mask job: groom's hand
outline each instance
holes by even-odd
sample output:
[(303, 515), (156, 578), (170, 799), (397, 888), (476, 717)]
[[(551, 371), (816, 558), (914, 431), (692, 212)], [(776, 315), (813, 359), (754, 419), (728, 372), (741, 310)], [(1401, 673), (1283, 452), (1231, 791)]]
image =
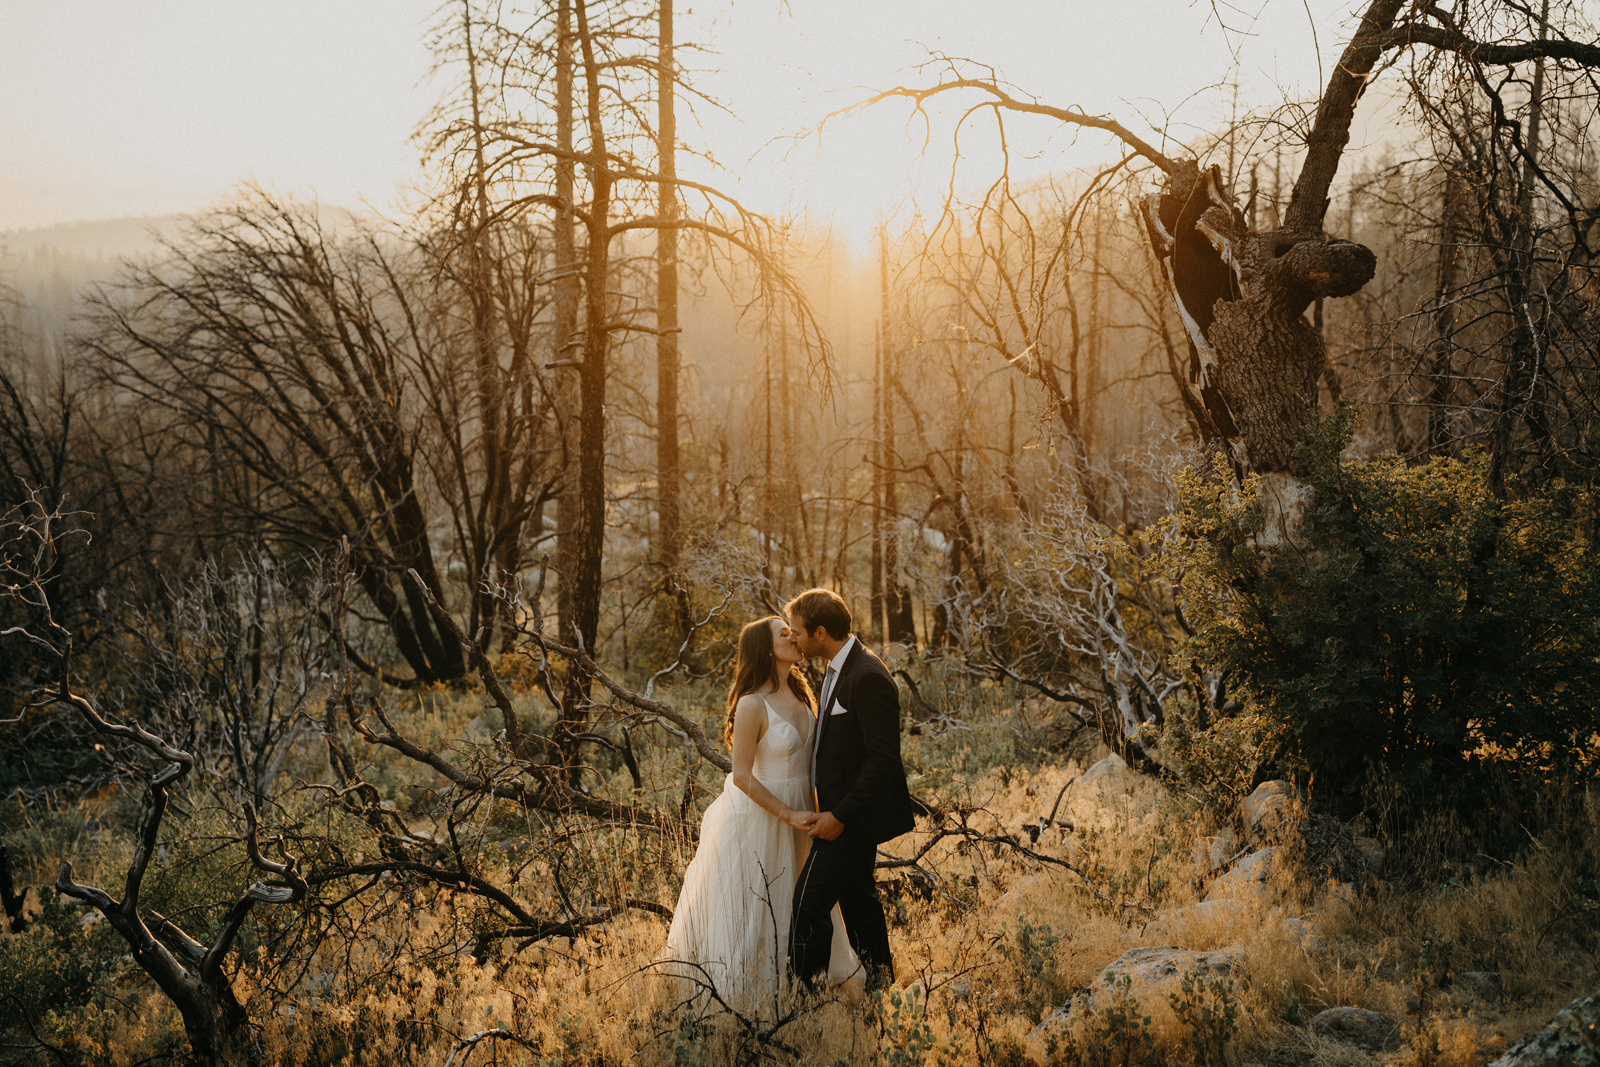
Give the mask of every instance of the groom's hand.
[(810, 837), (829, 841), (837, 839), (842, 833), (845, 826), (835, 818), (831, 812), (822, 812), (817, 815), (816, 819), (809, 832)]

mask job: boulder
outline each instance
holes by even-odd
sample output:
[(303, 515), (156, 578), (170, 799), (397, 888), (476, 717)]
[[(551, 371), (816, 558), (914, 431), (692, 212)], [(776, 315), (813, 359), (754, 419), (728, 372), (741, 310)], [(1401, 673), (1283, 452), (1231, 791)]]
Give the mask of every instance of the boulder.
[(1174, 939), (1187, 938), (1218, 930), (1230, 930), (1250, 909), (1245, 902), (1231, 899), (1205, 900), (1161, 914), (1141, 928), (1141, 935)]
[[(1238, 924), (1249, 919), (1257, 910), (1250, 901), (1236, 898), (1218, 898), (1184, 906), (1162, 914), (1141, 928), (1140, 936), (1157, 937), (1178, 941), (1192, 941), (1220, 935), (1231, 937), (1238, 933)], [(1309, 921), (1291, 917), (1282, 917), (1281, 924), (1289, 939), (1309, 955), (1325, 951), (1325, 940), (1317, 927)]]
[(1105, 967), (1087, 992), (1055, 1009), (1030, 1033), (1030, 1043), (1041, 1049), (1047, 1035), (1065, 1024), (1077, 1003), (1093, 1012), (1099, 998), (1112, 996), (1125, 976), (1129, 982), (1129, 995), (1138, 1000), (1142, 1012), (1167, 1008), (1169, 995), (1180, 991), (1183, 976), (1220, 976), (1241, 984), (1246, 978), (1244, 963), (1246, 949), (1238, 945), (1206, 951), (1187, 950), (1170, 946), (1148, 947), (1131, 949)]
[(1205, 951), (1188, 950), (1169, 946), (1132, 948), (1105, 967), (1091, 987), (1091, 996), (1111, 992), (1125, 975), (1130, 981), (1130, 992), (1146, 1007), (1166, 1003), (1168, 994), (1179, 989), (1183, 975), (1204, 976), (1217, 975), (1243, 980), (1245, 951), (1240, 945)]
[(1383, 847), (1375, 838), (1357, 835), (1353, 839), (1353, 845), (1366, 869), (1367, 874), (1373, 877), (1381, 876), (1386, 859), (1386, 851)]
[(1139, 775), (1128, 767), (1125, 761), (1115, 753), (1111, 753), (1095, 763), (1080, 775), (1076, 785), (1078, 789), (1098, 788), (1102, 791), (1126, 791), (1139, 783)]
[(1041, 882), (1041, 875), (1036, 874), (1025, 876), (1014, 883), (995, 901), (994, 908), (996, 912), (1008, 921), (1014, 919), (1017, 913), (1025, 909), (1026, 900)]
[(1354, 1007), (1345, 1006), (1327, 1009), (1314, 1017), (1310, 1023), (1311, 1032), (1371, 1051), (1392, 1050), (1399, 1048), (1401, 1031), (1398, 1024), (1378, 1012)]
[(1216, 836), (1201, 838), (1195, 849), (1195, 861), (1208, 874), (1213, 873), (1223, 868), (1239, 850), (1238, 836), (1232, 828), (1225, 828)]
[(1265, 900), (1274, 894), (1273, 881), (1277, 873), (1276, 865), (1279, 852), (1278, 847), (1267, 847), (1251, 853), (1214, 881), (1206, 895), (1206, 901), (1235, 898)]
[(1307, 955), (1320, 954), (1325, 948), (1325, 940), (1316, 925), (1308, 921), (1287, 916), (1283, 921), (1285, 929)]
[(1293, 787), (1286, 781), (1277, 780), (1261, 783), (1241, 804), (1248, 834), (1252, 839), (1280, 843), (1292, 832), (1298, 821), (1299, 798)]
[(1491, 1063), (1490, 1067), (1600, 1067), (1600, 992), (1593, 996), (1578, 998), (1563, 1008), (1545, 1028), (1513, 1045), (1505, 1054)]
[(1165, 789), (1155, 778), (1133, 771), (1120, 756), (1112, 753), (1093, 764), (1081, 774), (1068, 792), (1069, 807), (1074, 825), (1111, 826), (1119, 816), (1146, 816), (1154, 811)]

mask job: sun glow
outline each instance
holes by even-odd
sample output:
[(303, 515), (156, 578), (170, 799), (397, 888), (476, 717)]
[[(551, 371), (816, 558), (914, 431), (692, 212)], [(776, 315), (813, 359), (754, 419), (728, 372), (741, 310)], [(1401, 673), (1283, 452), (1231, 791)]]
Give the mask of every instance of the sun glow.
[[(934, 55), (964, 56), (993, 66), (1020, 91), (1055, 104), (1114, 113), (1140, 131), (1166, 129), (1179, 140), (1218, 123), (1217, 94), (1194, 94), (1221, 79), (1237, 78), (1250, 104), (1313, 94), (1337, 40), (1315, 40), (1301, 5), (1276, 4), (1223, 29), (1210, 5), (1141, 0), (1118, 4), (1013, 2), (983, 10), (952, 0), (858, 4), (824, 0), (797, 6), (733, 4), (724, 0), (679, 8), (680, 62), (697, 88), (727, 109), (700, 103), (679, 122), (684, 143), (707, 151), (716, 164), (685, 160), (684, 175), (712, 179), (760, 211), (831, 222), (858, 246), (878, 217), (929, 208), (952, 180), (955, 118), (970, 100), (939, 103), (924, 121), (903, 103), (827, 119), (882, 87), (935, 80)], [(420, 177), (412, 132), (437, 95), (423, 38), (434, 0), (321, 4), (300, 0), (265, 8), (241, 3), (124, 5), (105, 0), (79, 0), (11, 12), (0, 57), (0, 229), (41, 226), (74, 219), (197, 210), (247, 179), (344, 206), (393, 208)], [(1101, 136), (1075, 135), (1043, 120), (1011, 121), (1006, 127), (1013, 175), (1025, 179), (1112, 159), (1116, 149)], [(957, 189), (982, 190), (1007, 161), (991, 115), (977, 113), (961, 127)], [(1311, 5), (1319, 26), (1339, 25), (1342, 7), (1325, 1)]]

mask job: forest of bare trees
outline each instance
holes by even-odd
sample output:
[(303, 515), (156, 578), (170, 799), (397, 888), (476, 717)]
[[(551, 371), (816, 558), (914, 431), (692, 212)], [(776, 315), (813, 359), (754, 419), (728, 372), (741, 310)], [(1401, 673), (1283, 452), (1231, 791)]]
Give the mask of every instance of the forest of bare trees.
[[(1350, 17), (1322, 92), (1180, 134), (1038, 98), (1001, 77), (1004, 58), (943, 56), (817, 120), (815, 139), (869, 111), (992, 127), (1020, 155), (1029, 121), (1104, 138), (1103, 163), (1035, 178), (963, 168), (935, 212), (901, 213), (857, 249), (810, 218), (768, 216), (682, 164), (711, 148), (680, 139), (702, 97), (668, 0), (450, 1), (428, 30), (442, 95), (417, 134), (424, 183), (408, 213), (352, 213), (259, 185), (174, 224), (117, 267), (0, 254), (0, 898), (0, 1062), (518, 1063), (981, 1063), (1294, 1062), (1300, 1012), (1357, 1002), (1406, 1016), (1404, 1063), (1481, 1063), (1600, 978), (1600, 712), (1600, 24), (1573, 0), (1370, 1)], [(650, 983), (700, 817), (728, 769), (721, 699), (739, 627), (817, 584), (837, 590), (898, 679), (918, 831), (880, 849), (879, 879), (904, 967), (899, 991), (846, 1018), (803, 1000), (751, 1018), (710, 990), (676, 1000)], [(1097, 1031), (1104, 1001), (1063, 1046), (1027, 1035), (1096, 980), (1106, 945), (1137, 946), (1165, 909), (1194, 905), (1250, 840), (1248, 796), (1282, 780), (1300, 797), (1295, 881), (1260, 928), (1303, 913), (1329, 929), (1330, 954), (1254, 957), (1215, 1041)], [(1162, 801), (1133, 833), (1082, 816), (1075, 782), (1104, 756)], [(1452, 1011), (1455, 974), (1496, 971), (1495, 1018)], [(1351, 125), (1381, 106), (1399, 132), (1381, 148), (1351, 146)], [(1201, 1009), (1173, 994), (1174, 1034)], [(1369, 840), (1389, 859), (1349, 860)]]

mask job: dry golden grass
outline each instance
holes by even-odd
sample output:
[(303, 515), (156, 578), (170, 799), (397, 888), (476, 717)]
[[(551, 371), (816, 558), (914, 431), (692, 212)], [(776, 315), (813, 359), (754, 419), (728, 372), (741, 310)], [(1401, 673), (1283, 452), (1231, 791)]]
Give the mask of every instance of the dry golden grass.
[[(944, 1065), (1039, 1062), (1044, 1046), (1029, 1036), (1042, 1017), (1095, 983), (1106, 966), (1131, 948), (1162, 945), (1198, 951), (1238, 945), (1245, 953), (1230, 1063), (1424, 1066), (1475, 1065), (1544, 1023), (1562, 1004), (1600, 984), (1595, 938), (1575, 871), (1600, 869), (1600, 801), (1591, 793), (1512, 860), (1462, 867), (1451, 881), (1375, 883), (1353, 896), (1284, 868), (1275, 895), (1223, 914), (1174, 919), (1173, 912), (1201, 901), (1208, 884), (1205, 839), (1220, 829), (1219, 817), (1176, 797), (1100, 795), (1074, 787), (1061, 805), (1075, 830), (1045, 829), (1034, 849), (1073, 863), (1089, 880), (998, 845), (945, 838), (922, 863), (938, 880), (933, 893), (886, 892), (902, 1002), (854, 1010), (837, 1001), (808, 1006), (773, 1034), (769, 1061), (804, 1065), (919, 1063)], [(369, 923), (323, 940), (285, 996), (269, 993), (270, 956), (245, 955), (234, 984), (258, 1018), (263, 1061), (286, 1065), (442, 1064), (470, 1035), (502, 1027), (520, 1040), (485, 1039), (454, 1062), (516, 1064), (729, 1063), (752, 1060), (755, 1039), (725, 1018), (686, 1026), (672, 987), (653, 967), (663, 949), (665, 922), (636, 912), (573, 939), (547, 941), (522, 950), (504, 942), (481, 964), (467, 950), (480, 908), (448, 893), (411, 891), (410, 907), (391, 907)], [(975, 729), (907, 739), (918, 792), (972, 808), (974, 829), (1020, 840), (1094, 754), (1061, 763), (1017, 758), (1013, 713), (994, 693), (988, 720), (968, 719)], [(126, 964), (115, 968), (114, 1001), (56, 1020), (56, 1040), (72, 1030), (81, 1061), (132, 1064), (182, 1045), (181, 1025), (160, 995)], [(581, 885), (651, 895), (670, 906), (688, 854), (683, 844), (598, 835), (573, 869)], [(1302, 1024), (1318, 1011), (1338, 1004), (1376, 1009), (1404, 1026), (1403, 1048), (1375, 1055), (1311, 1033)], [(427, 745), (488, 743), (481, 702), (435, 695), (405, 718)], [(1157, 1063), (1191, 1063), (1185, 1030), (1166, 1003), (1146, 1003)], [(401, 803), (435, 785), (387, 753), (373, 753), (370, 777)], [(1502, 991), (1487, 1002), (1451, 986), (1454, 973), (1498, 970)], [(649, 779), (681, 782), (680, 752), (662, 746), (642, 751)], [(484, 814), (488, 838), (537, 834), (540, 826), (513, 811)], [(77, 855), (80, 871), (111, 879), (121, 845)], [(553, 904), (538, 864), (526, 869), (516, 890), (542, 906)], [(1325, 948), (1309, 955), (1285, 917), (1314, 922)], [(35, 1063), (51, 1058), (36, 1048), (3, 1055)], [(932, 1043), (915, 1058), (906, 1049), (908, 1033)], [(886, 847), (901, 856), (918, 847), (914, 835)]]

